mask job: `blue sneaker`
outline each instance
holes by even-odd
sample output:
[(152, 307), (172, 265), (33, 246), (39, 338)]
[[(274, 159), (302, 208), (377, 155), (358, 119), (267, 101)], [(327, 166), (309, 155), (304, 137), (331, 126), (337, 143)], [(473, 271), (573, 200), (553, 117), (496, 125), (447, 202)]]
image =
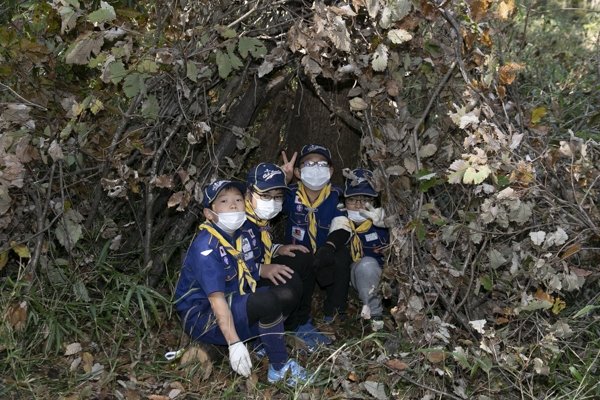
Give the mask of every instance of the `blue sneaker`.
[(313, 383), (315, 379), (314, 375), (309, 375), (305, 369), (299, 365), (293, 360), (290, 359), (279, 371), (275, 370), (272, 365), (269, 367), (268, 376), (268, 383), (274, 383), (280, 381), (286, 377), (286, 375), (289, 375), (289, 379), (287, 379), (286, 384), (290, 386), (296, 386), (299, 384), (308, 384)]
[[(332, 316), (324, 316), (324, 322), (328, 323), (332, 323), (334, 321), (334, 317)], [(344, 314), (338, 314), (338, 315), (340, 322), (344, 322), (345, 320), (346, 315)]]
[(250, 346), (252, 349), (252, 353), (257, 360), (260, 360), (266, 356), (266, 351), (264, 347), (260, 341), (256, 339), (256, 340), (250, 342)]
[(322, 334), (311, 324), (311, 319), (306, 324), (298, 326), (294, 331), (296, 334), (296, 336), (305, 341), (310, 350), (314, 350), (314, 348), (318, 347), (319, 343), (324, 344), (331, 344), (332, 340), (326, 336)]

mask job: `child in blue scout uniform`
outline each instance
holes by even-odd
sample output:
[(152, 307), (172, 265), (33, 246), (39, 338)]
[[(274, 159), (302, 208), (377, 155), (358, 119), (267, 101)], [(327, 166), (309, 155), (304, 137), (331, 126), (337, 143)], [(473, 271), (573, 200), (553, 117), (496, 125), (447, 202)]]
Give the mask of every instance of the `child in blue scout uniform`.
[(349, 235), (345, 230), (338, 230), (330, 234), (330, 226), (340, 220), (348, 219), (338, 207), (342, 190), (330, 184), (330, 180), (333, 170), (331, 156), (328, 149), (317, 144), (311, 144), (303, 147), (300, 153), (297, 165), (293, 172), (299, 182), (289, 186), (283, 207), (283, 211), (287, 215), (286, 238), (286, 243), (299, 244), (306, 246), (314, 255), (314, 264), (317, 282), (326, 290), (327, 297), (324, 306), (325, 319), (331, 319), (337, 313), (343, 316), (347, 307), (347, 302), (343, 294), (347, 292), (350, 279), (350, 271), (348, 267), (350, 259), (350, 253), (344, 245)]
[(292, 273), (297, 273), (304, 287), (298, 295), (300, 302), (298, 309), (287, 318), (284, 325), (286, 331), (294, 331), (300, 339), (304, 340), (309, 349), (314, 349), (321, 343), (329, 344), (332, 340), (318, 332), (309, 319), (309, 315), (315, 279), (312, 254), (308, 248), (302, 245), (291, 244), (283, 245), (274, 243), (270, 231), (269, 221), (281, 212), (287, 187), (285, 174), (282, 169), (272, 163), (260, 163), (250, 171), (247, 178), (246, 207), (247, 224), (251, 224), (255, 229), (260, 231), (259, 244), (255, 251), (255, 261), (260, 264), (261, 276), (269, 278), (264, 280), (266, 285), (273, 285), (286, 284)]
[(377, 291), (382, 271), (382, 267), (385, 261), (382, 251), (389, 243), (389, 232), (383, 221), (384, 217), (383, 208), (373, 208), (378, 194), (368, 181), (373, 178), (372, 172), (364, 169), (356, 169), (350, 173), (345, 183), (344, 200), (350, 225), (351, 235), (349, 245), (352, 257), (351, 272), (351, 284), (358, 291), (359, 297), (363, 304), (361, 315), (364, 319), (371, 319), (371, 327), (375, 332), (383, 329), (383, 321), (382, 317), (383, 307)]
[(258, 336), (270, 361), (268, 376), (269, 383), (284, 379), (286, 372), (291, 375), (288, 384), (312, 380), (305, 370), (288, 357), (283, 334), (283, 319), (297, 307), (298, 302), (291, 287), (258, 288), (257, 283), (260, 279), (260, 273), (254, 262), (251, 236), (242, 233), (241, 227), (246, 221), (243, 196), (246, 190), (244, 184), (218, 179), (204, 190), (203, 213), (207, 221), (200, 226), (200, 231), (188, 250), (177, 286), (175, 296), (183, 327), (192, 338), (203, 342), (228, 346), (230, 363), (233, 370), (247, 378), (251, 372), (252, 362), (244, 341)]

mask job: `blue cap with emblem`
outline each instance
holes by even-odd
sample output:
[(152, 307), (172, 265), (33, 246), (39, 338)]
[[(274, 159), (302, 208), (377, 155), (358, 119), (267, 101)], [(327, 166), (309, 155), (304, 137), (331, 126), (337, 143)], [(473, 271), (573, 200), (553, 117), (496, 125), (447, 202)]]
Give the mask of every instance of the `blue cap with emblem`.
[(218, 180), (213, 182), (205, 188), (204, 193), (203, 206), (206, 208), (210, 207), (210, 205), (216, 198), (220, 192), (224, 189), (228, 187), (233, 187), (239, 190), (243, 196), (244, 193), (245, 195), (246, 189), (245, 185), (240, 182), (236, 182), (227, 180)]
[(373, 188), (369, 182), (369, 179), (373, 179), (373, 175), (371, 171), (364, 169), (356, 169), (350, 172), (354, 176), (354, 180), (352, 177), (346, 179), (345, 184), (344, 192), (344, 196), (347, 197), (358, 195), (363, 195), (367, 196), (376, 197), (377, 193)]
[(317, 144), (308, 144), (310, 145), (305, 145), (302, 149), (298, 158), (299, 162), (304, 156), (315, 153), (324, 156), (330, 165), (332, 164), (331, 154), (329, 150), (325, 147)]
[(281, 168), (271, 163), (261, 163), (250, 170), (247, 180), (247, 187), (257, 192), (265, 192), (274, 189), (280, 189), (278, 188), (287, 189), (285, 174)]

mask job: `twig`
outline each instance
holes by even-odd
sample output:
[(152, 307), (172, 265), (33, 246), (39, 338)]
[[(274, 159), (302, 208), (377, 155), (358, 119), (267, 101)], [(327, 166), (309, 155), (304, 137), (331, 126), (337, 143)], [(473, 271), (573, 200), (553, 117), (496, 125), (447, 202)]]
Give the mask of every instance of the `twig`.
[(434, 102), (437, 98), (442, 89), (445, 85), (450, 77), (454, 69), (457, 64), (457, 60), (453, 61), (449, 69), (440, 82), (431, 96), (429, 101), (423, 113), (413, 129), (412, 135), (414, 144), (416, 151), (417, 166), (417, 170), (421, 170), (421, 164), (420, 157), (418, 153), (418, 134), (419, 128), (424, 121), (432, 107)]
[[(486, 240), (480, 250), (478, 254), (475, 258), (471, 264), (471, 273), (468, 287), (467, 288), (465, 295), (461, 302), (455, 307), (458, 311), (465, 303), (469, 297), (470, 292), (472, 285), (474, 281), (474, 278), (476, 263), (480, 256), (483, 252), (488, 242), (486, 237)], [(469, 252), (469, 256), (467, 259), (471, 256)], [(453, 301), (454, 303), (454, 298)]]
[(162, 141), (160, 146), (157, 150), (153, 157), (152, 165), (150, 173), (150, 180), (146, 186), (146, 197), (145, 234), (143, 237), (144, 257), (144, 268), (146, 268), (151, 258), (151, 243), (153, 220), (153, 205), (154, 201), (151, 180), (155, 177), (159, 162), (162, 157), (162, 155), (173, 136), (178, 132), (183, 120), (184, 115), (180, 114), (170, 132)]
[(102, 179), (106, 178), (109, 172), (111, 161), (118, 144), (130, 121), (133, 113), (137, 108), (142, 99), (142, 95), (140, 92), (131, 103), (126, 113), (123, 115), (121, 123), (114, 135), (107, 155), (104, 161), (101, 177), (96, 185), (94, 192), (95, 194), (89, 215), (84, 225), (84, 229), (89, 230), (95, 218), (102, 196)]
[(309, 74), (308, 76), (310, 81), (317, 96), (329, 110), (330, 112), (334, 114), (350, 127), (356, 132), (361, 132), (362, 123), (345, 110), (340, 107), (336, 106), (331, 98), (326, 94), (324, 92), (321, 87), (317, 82), (315, 76)]
[(526, 36), (529, 19), (531, 11), (532, 4), (529, 4), (527, 10), (523, 31), (522, 34), (521, 43), (520, 47), (522, 51), (525, 47), (527, 43), (526, 42)]
[(420, 383), (408, 377), (403, 373), (399, 372), (398, 371), (383, 364), (386, 368), (395, 374), (403, 379), (414, 385), (441, 395), (455, 400), (462, 400), (462, 399), (446, 392), (444, 392), (440, 390)]
[(245, 19), (253, 13), (258, 7), (259, 2), (257, 0), (255, 4), (248, 12), (247, 12), (236, 20), (226, 26), (229, 28), (231, 28), (237, 24)]
[[(467, 255), (464, 261), (462, 271), (465, 271), (470, 260), (473, 250), (472, 244), (469, 239), (469, 250)], [(466, 292), (463, 302), (468, 297), (473, 278), (474, 272), (474, 261), (471, 265), (471, 273), (469, 285)], [(457, 285), (453, 292), (450, 300), (450, 304), (454, 304), (457, 296), (462, 286), (463, 285)], [(446, 322), (449, 315), (449, 311), (447, 310), (442, 320)], [(454, 309), (460, 310), (460, 306), (458, 306)], [(483, 246), (484, 248), (487, 241), (486, 241)]]
[(30, 101), (26, 99), (21, 96), (11, 88), (8, 86), (0, 82), (0, 86), (1, 86), (7, 89), (16, 97), (20, 100), (27, 104), (38, 108), (44, 111), (48, 111), (48, 109), (47, 108), (36, 103)]

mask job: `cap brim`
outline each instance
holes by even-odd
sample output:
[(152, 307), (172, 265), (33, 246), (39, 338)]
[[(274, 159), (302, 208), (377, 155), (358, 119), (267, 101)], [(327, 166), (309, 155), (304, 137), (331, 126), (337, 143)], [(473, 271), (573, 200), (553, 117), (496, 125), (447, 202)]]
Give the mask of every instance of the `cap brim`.
[(274, 189), (288, 189), (288, 187), (286, 184), (285, 186), (281, 185), (273, 186), (266, 189), (261, 189), (255, 185), (252, 185), (252, 189), (257, 192), (263, 193)]

